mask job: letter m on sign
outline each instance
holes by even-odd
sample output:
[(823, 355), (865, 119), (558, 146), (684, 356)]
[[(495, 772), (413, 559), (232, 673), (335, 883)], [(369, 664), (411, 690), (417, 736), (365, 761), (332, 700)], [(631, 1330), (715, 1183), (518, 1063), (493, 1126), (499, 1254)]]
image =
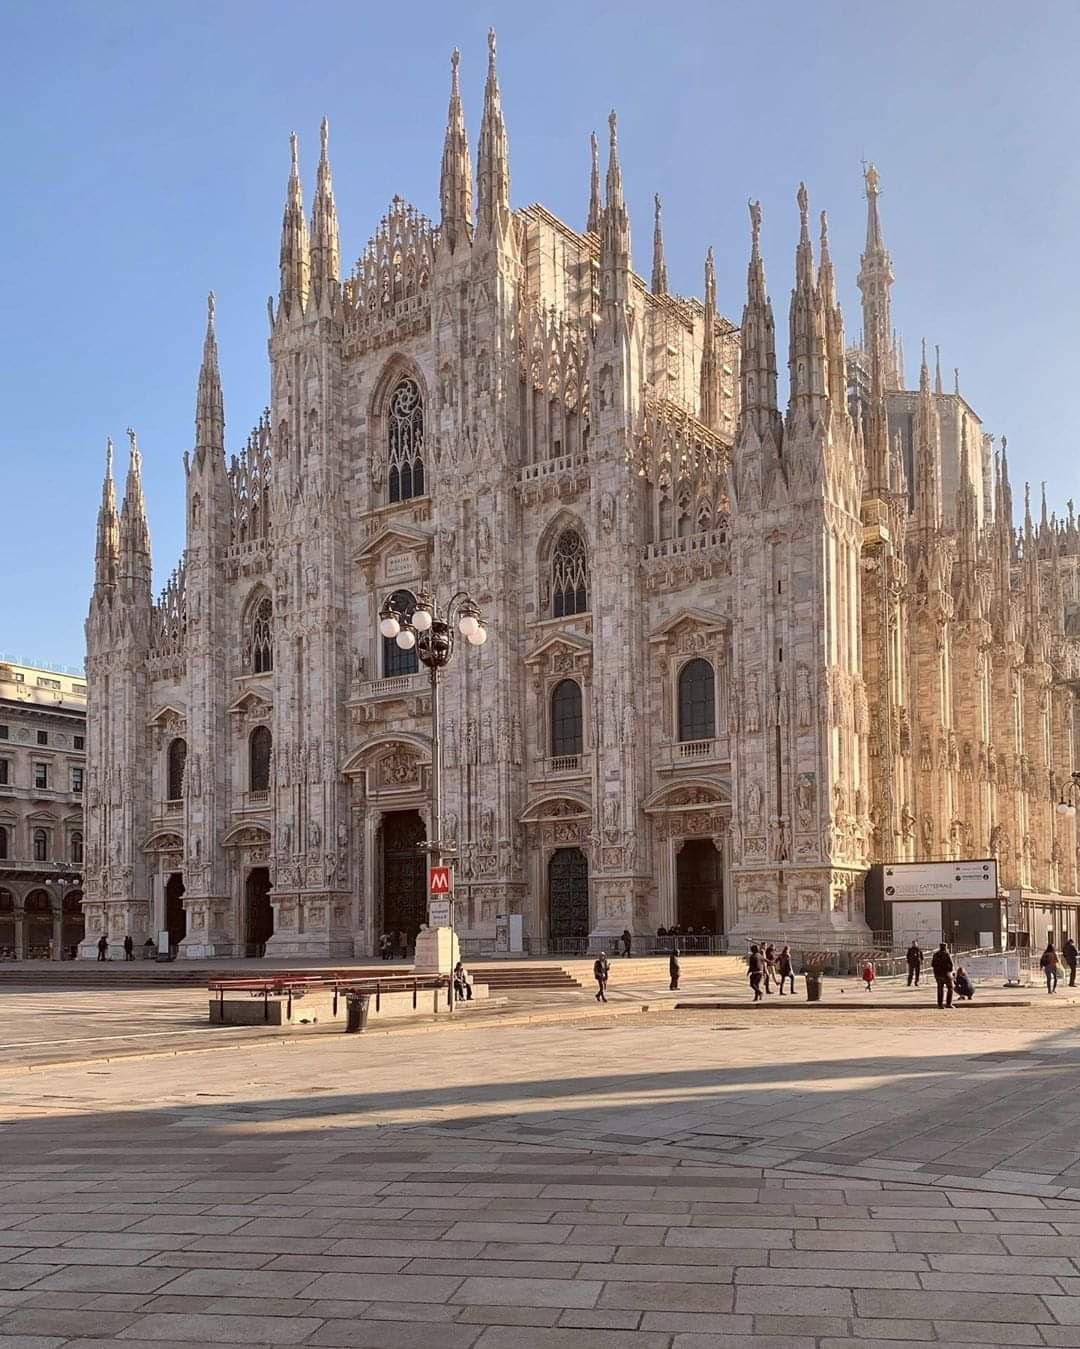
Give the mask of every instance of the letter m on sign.
[(453, 890), (453, 884), (452, 869), (448, 866), (434, 866), (429, 869), (429, 893), (434, 896), (441, 895), (449, 895)]

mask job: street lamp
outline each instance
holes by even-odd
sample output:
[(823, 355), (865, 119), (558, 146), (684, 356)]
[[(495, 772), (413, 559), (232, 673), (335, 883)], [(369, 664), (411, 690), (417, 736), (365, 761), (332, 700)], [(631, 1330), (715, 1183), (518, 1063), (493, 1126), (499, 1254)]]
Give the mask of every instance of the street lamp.
[(1059, 816), (1066, 817), (1075, 817), (1077, 810), (1076, 806), (1072, 800), (1067, 798), (1080, 790), (1080, 771), (1073, 771), (1069, 782), (1063, 786), (1061, 797), (1055, 808)]
[[(442, 764), (439, 675), (453, 657), (457, 634), (461, 635), (470, 645), (480, 647), (486, 642), (488, 634), (479, 606), (466, 591), (459, 591), (453, 595), (442, 612), (433, 596), (425, 594), (415, 597), (407, 592), (399, 592), (387, 599), (380, 611), (379, 631), (384, 638), (395, 641), (401, 650), (416, 650), (419, 661), (429, 670), (431, 689), (432, 753), (431, 795), (432, 839), (422, 846), (428, 852), (432, 866), (438, 866), (444, 854), (450, 851), (441, 838)], [(453, 903), (450, 899), (451, 961), (454, 947)], [(450, 984), (450, 1001), (453, 1006), (452, 970)]]
[[(60, 899), (60, 929), (59, 958), (63, 960), (64, 902), (70, 890), (81, 883), (81, 876), (77, 874), (59, 873), (44, 877), (45, 883), (56, 886), (59, 891)], [(58, 867), (65, 866), (63, 862), (54, 862), (53, 866)]]

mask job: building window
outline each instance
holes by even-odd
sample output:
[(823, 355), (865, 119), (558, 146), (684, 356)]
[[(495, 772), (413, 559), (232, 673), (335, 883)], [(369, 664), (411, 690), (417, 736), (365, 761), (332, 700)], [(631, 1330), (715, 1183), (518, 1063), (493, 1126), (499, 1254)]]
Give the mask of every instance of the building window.
[(712, 664), (707, 660), (699, 658), (690, 661), (682, 667), (678, 679), (678, 737), (681, 742), (712, 739), (715, 735), (715, 678)]
[(555, 757), (581, 754), (583, 747), (583, 724), (582, 695), (580, 686), (575, 680), (565, 679), (555, 686), (551, 696), (551, 754)]
[(42, 762), (35, 762), (33, 766), (33, 784), (36, 789), (48, 789), (49, 785), (49, 764)]
[(51, 678), (38, 677), (36, 681), (37, 686), (41, 688), (46, 688), (59, 690), (62, 686), (60, 680)]
[(85, 738), (82, 736), (73, 736), (73, 745), (75, 750), (82, 751), (85, 749)]
[(273, 668), (273, 643), (272, 620), (273, 615), (272, 602), (269, 596), (264, 596), (259, 602), (254, 612), (250, 637), (251, 647), (250, 667), (253, 673), (258, 674), (270, 672)]
[(424, 495), (425, 489), (424, 448), (424, 415), (422, 398), (418, 384), (412, 378), (404, 378), (396, 385), (390, 397), (387, 414), (388, 460), (388, 489), (390, 503), (400, 502)]
[(71, 781), (71, 792), (79, 794), (83, 793), (84, 777), (84, 770), (82, 766), (72, 766), (70, 771)]
[(10, 760), (6, 759), (0, 759), (0, 785), (10, 785)]
[(36, 743), (41, 746), (49, 745), (49, 733), (45, 730), (38, 730), (36, 733)]
[(167, 799), (171, 801), (181, 800), (183, 793), (185, 768), (186, 764), (187, 748), (186, 742), (181, 738), (176, 738), (170, 742), (167, 753)]
[(559, 533), (552, 556), (551, 565), (552, 617), (557, 618), (588, 612), (587, 568), (586, 553), (583, 541), (577, 530), (570, 528)]
[(266, 726), (258, 726), (253, 730), (249, 739), (249, 787), (251, 792), (268, 792), (270, 784), (270, 766), (272, 743), (271, 731)]
[(43, 862), (48, 860), (48, 832), (44, 829), (34, 829), (32, 836), (33, 860), (37, 862)]
[[(415, 646), (407, 651), (397, 645), (396, 638), (382, 638), (382, 673), (384, 678), (417, 674), (419, 667), (417, 650)], [(400, 614), (409, 614), (416, 605), (416, 598), (410, 591), (400, 590), (391, 595), (389, 603)]]
[(83, 835), (81, 831), (73, 831), (70, 836), (70, 847), (69, 851), (71, 864), (82, 865), (83, 861)]
[(9, 857), (9, 835), (6, 826), (0, 826), (0, 860), (7, 860)]
[(87, 686), (84, 684), (72, 684), (72, 692), (79, 695), (86, 695), (87, 691)]
[(7, 724), (0, 724), (0, 739), (5, 740), (9, 738), (9, 728)]

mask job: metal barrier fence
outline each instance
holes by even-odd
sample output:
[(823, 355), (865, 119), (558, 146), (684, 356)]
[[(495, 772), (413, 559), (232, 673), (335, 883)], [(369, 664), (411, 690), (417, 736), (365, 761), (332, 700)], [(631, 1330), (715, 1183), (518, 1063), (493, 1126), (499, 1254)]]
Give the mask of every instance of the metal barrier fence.
[(217, 995), (222, 1017), (226, 994), (247, 992), (253, 997), (262, 996), (264, 1003), (264, 1021), (269, 1021), (269, 1003), (271, 997), (284, 997), (287, 1001), (287, 1016), (291, 1018), (294, 1000), (301, 998), (310, 990), (330, 991), (333, 995), (333, 1012), (336, 1017), (339, 997), (351, 993), (365, 993), (374, 996), (376, 1014), (380, 1009), (382, 994), (411, 991), (414, 1011), (418, 1005), (418, 993), (422, 990), (446, 990), (447, 1005), (453, 1007), (453, 984), (451, 975), (416, 976), (408, 975), (358, 978), (310, 975), (278, 975), (260, 979), (231, 979), (209, 980), (208, 991)]

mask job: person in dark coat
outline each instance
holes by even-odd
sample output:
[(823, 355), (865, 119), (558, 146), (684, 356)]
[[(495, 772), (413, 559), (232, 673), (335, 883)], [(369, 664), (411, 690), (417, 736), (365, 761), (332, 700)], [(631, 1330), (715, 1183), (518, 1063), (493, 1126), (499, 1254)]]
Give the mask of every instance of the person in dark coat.
[(765, 970), (765, 961), (758, 945), (754, 943), (750, 949), (750, 953), (748, 957), (748, 974), (749, 982), (754, 994), (753, 1002), (763, 1000), (761, 985)]
[(907, 982), (908, 987), (919, 986), (923, 958), (923, 953), (916, 940), (913, 940), (906, 953), (907, 969), (908, 973)]
[(962, 966), (958, 966), (955, 975), (955, 987), (957, 999), (972, 1001), (975, 989), (971, 978)]
[(762, 953), (764, 965), (764, 990), (767, 995), (773, 991), (770, 985), (771, 976), (775, 976), (775, 949), (772, 943), (768, 943), (765, 947)]
[(133, 952), (133, 940), (129, 933), (124, 939), (123, 945), (125, 961), (133, 961), (134, 957)]
[(631, 954), (632, 944), (632, 935), (628, 929), (624, 929), (621, 938), (623, 949), (623, 953), (624, 957), (629, 958)]
[(789, 944), (785, 944), (782, 948), (777, 959), (777, 967), (780, 977), (779, 991), (781, 996), (785, 996), (785, 984), (789, 979), (791, 995), (795, 995), (795, 978)]
[(1078, 957), (1078, 948), (1071, 937), (1067, 936), (1063, 947), (1062, 954), (1069, 971), (1069, 987), (1076, 987), (1076, 980)]
[(953, 994), (954, 990), (953, 977), (954, 965), (945, 943), (942, 942), (932, 956), (931, 964), (937, 987), (937, 1004), (938, 1008), (953, 1006)]
[(609, 975), (609, 963), (605, 952), (601, 952), (594, 964), (594, 976), (598, 986), (596, 996), (597, 1001), (606, 1002), (606, 991)]
[(670, 990), (678, 990), (681, 967), (679, 957), (679, 949), (676, 944), (672, 951), (669, 961)]
[(98, 961), (107, 961), (108, 944), (107, 936), (103, 934), (97, 943)]

